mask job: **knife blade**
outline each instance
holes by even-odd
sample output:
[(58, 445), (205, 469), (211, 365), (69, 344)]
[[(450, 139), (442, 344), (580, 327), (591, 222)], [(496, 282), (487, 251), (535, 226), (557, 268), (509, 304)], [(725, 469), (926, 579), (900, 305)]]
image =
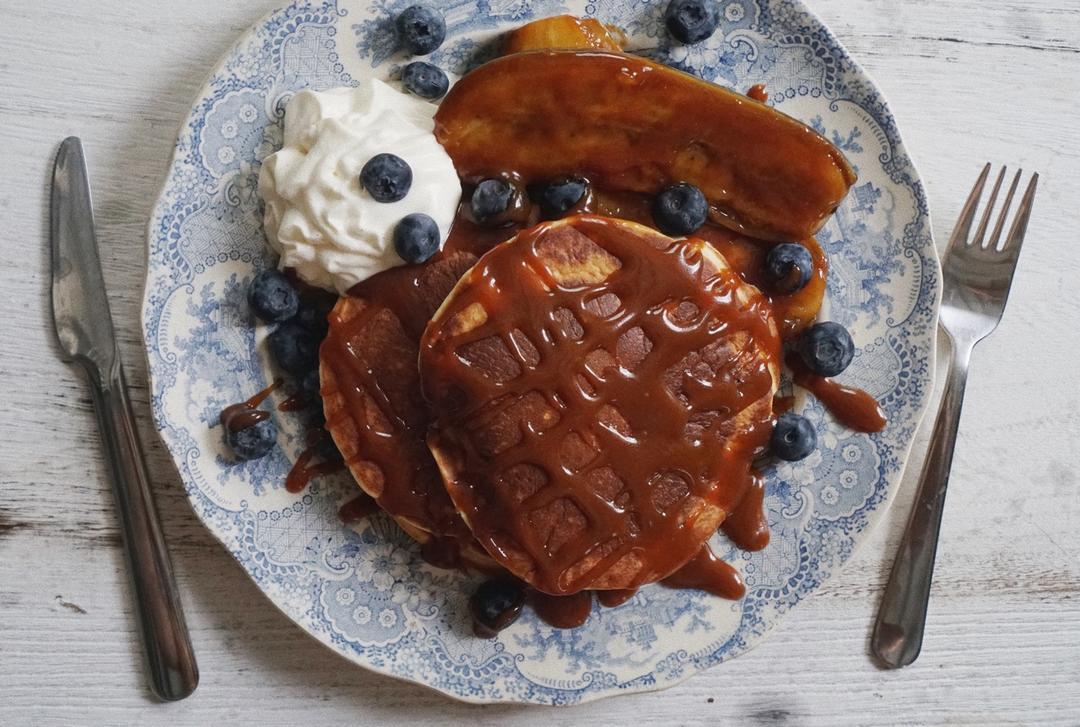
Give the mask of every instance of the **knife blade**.
[(71, 136), (61, 144), (55, 163), (50, 203), (50, 241), (52, 256), (52, 306), (56, 333), (63, 357), (83, 366), (89, 379), (95, 412), (108, 462), (137, 608), (154, 693), (169, 702), (191, 695), (198, 683), (198, 670), (153, 497), (118, 351), (102, 273), (94, 225), (92, 200), (81, 141)]
[(54, 323), (62, 351), (69, 359), (79, 361), (89, 368), (92, 375), (103, 378), (109, 375), (119, 359), (111, 316), (102, 275), (95, 232), (92, 200), (82, 145), (78, 138), (70, 137), (62, 143), (55, 162), (50, 204), (50, 226), (52, 254), (52, 303)]

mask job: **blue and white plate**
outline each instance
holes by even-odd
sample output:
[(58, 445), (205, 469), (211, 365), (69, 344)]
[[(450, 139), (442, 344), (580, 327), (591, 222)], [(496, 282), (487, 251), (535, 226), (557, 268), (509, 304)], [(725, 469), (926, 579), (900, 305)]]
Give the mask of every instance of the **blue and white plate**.
[(563, 631), (546, 626), (528, 612), (494, 641), (472, 637), (466, 603), (470, 578), (425, 565), (413, 543), (380, 514), (354, 529), (341, 525), (336, 510), (357, 491), (346, 475), (317, 481), (302, 495), (286, 493), (284, 479), (303, 442), (300, 416), (279, 414), (280, 448), (264, 460), (239, 464), (228, 456), (217, 419), (222, 407), (251, 396), (271, 380), (261, 328), (246, 305), (245, 286), (256, 272), (274, 263), (261, 230), (257, 186), (259, 163), (281, 144), (283, 106), (296, 90), (352, 84), (367, 73), (391, 79), (406, 58), (394, 49), (393, 17), (413, 0), (333, 0), (296, 3), (267, 17), (242, 37), (214, 71), (181, 129), (168, 177), (149, 226), (149, 266), (143, 314), (156, 423), (176, 462), (195, 511), (273, 602), (301, 627), (341, 655), (366, 668), (417, 682), (466, 701), (568, 704), (616, 694), (664, 688), (751, 648), (781, 619), (842, 566), (884, 511), (898, 483), (930, 391), (940, 277), (923, 188), (881, 94), (823, 25), (797, 0), (724, 0), (721, 28), (707, 43), (688, 47), (670, 44), (662, 22), (665, 0), (442, 0), (449, 40), (430, 60), (459, 75), (492, 55), (496, 34), (531, 19), (562, 12), (597, 16), (626, 30), (634, 49), (740, 91), (765, 82), (775, 106), (813, 126), (840, 147), (860, 174), (855, 188), (819, 237), (830, 257), (827, 315), (852, 330), (859, 352), (843, 380), (867, 389), (882, 403), (890, 422), (885, 432), (867, 436), (841, 427), (810, 397), (797, 405), (818, 427), (820, 447), (809, 459), (769, 472), (766, 502), (773, 540), (763, 553), (740, 553), (718, 534), (715, 545), (746, 577), (748, 595), (735, 603), (692, 591), (647, 587), (622, 607), (597, 611), (583, 628)]

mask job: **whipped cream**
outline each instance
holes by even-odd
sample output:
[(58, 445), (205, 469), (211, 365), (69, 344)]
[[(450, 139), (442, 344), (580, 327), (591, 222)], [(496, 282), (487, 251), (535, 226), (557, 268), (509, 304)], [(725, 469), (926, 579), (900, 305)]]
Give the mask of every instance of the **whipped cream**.
[[(318, 92), (307, 90), (297, 93), (286, 106), (283, 148), (263, 161), (258, 188), (265, 203), (264, 226), (269, 243), (280, 255), (280, 268), (293, 268), (305, 282), (342, 294), (355, 284), (385, 269), (404, 264), (393, 248), (392, 235), (397, 223), (409, 213), (426, 213), (436, 221), (444, 242), (460, 203), (461, 187), (454, 165), (433, 134), (435, 105), (398, 91), (379, 80), (367, 78), (354, 88), (339, 88)], [(414, 174), (411, 189), (402, 200), (392, 203), (377, 203), (362, 187), (358, 176), (366, 161), (383, 152), (393, 153), (408, 162)]]

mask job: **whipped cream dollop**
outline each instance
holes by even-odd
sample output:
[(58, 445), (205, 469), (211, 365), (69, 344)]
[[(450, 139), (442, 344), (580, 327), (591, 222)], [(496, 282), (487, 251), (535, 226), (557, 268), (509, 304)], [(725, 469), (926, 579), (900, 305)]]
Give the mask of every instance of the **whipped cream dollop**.
[[(399, 91), (370, 77), (354, 88), (338, 88), (320, 92), (305, 90), (295, 94), (286, 107), (283, 149), (263, 160), (258, 187), (265, 204), (264, 225), (269, 244), (280, 254), (280, 268), (294, 268), (301, 279), (313, 285), (343, 293), (357, 283), (377, 273), (405, 262), (394, 251), (392, 234), (399, 221), (410, 213), (424, 213), (435, 219), (444, 242), (460, 203), (461, 187), (454, 165), (433, 134), (435, 105)], [(360, 183), (360, 171), (368, 160), (383, 152), (399, 156), (412, 167), (412, 185), (406, 197), (394, 203), (377, 203)]]

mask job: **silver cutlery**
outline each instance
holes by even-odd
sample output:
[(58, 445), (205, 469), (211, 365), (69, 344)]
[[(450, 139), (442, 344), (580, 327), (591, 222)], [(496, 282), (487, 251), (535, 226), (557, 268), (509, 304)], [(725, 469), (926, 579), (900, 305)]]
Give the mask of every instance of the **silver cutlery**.
[(81, 141), (73, 136), (61, 144), (54, 167), (50, 206), (50, 225), (52, 264), (52, 308), (57, 337), (65, 360), (81, 365), (87, 375), (109, 467), (132, 577), (143, 640), (149, 663), (153, 690), (161, 699), (173, 701), (189, 696), (198, 684), (198, 671), (155, 507), (125, 381), (104, 286), (95, 232), (91, 196)]
[(1032, 175), (1003, 243), (1000, 238), (1023, 172), (1019, 170), (1012, 180), (988, 240), (986, 234), (1006, 172), (1004, 166), (997, 177), (974, 235), (969, 234), (992, 167), (986, 164), (962, 210), (943, 259), (943, 298), (940, 311), (940, 324), (952, 343), (952, 358), (912, 512), (883, 596), (871, 641), (872, 650), (888, 668), (899, 668), (914, 663), (921, 649), (940, 526), (971, 355), (975, 345), (994, 331), (1002, 316), (1032, 210), (1039, 174)]

